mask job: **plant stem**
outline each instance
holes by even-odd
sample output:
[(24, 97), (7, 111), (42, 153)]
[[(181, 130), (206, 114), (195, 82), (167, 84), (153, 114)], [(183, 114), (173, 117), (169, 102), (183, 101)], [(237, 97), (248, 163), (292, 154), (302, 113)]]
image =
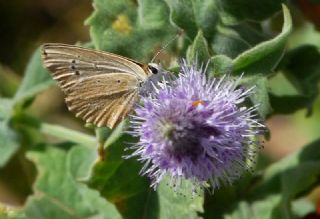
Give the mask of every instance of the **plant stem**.
[(49, 135), (80, 144), (92, 148), (92, 147), (96, 147), (97, 141), (95, 137), (90, 135), (59, 126), (60, 125), (55, 125), (44, 123), (42, 123), (40, 129), (41, 132)]

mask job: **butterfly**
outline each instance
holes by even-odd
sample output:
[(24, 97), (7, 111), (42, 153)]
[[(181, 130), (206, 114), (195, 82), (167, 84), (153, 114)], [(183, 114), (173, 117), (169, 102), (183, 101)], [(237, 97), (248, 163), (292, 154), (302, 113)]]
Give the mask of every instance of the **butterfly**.
[(70, 111), (75, 113), (76, 117), (80, 117), (88, 123), (92, 123), (98, 127), (106, 126), (112, 129), (124, 119), (129, 113), (138, 99), (140, 90), (148, 80), (151, 77), (159, 72), (159, 68), (157, 64), (152, 63), (148, 64), (144, 64), (128, 58), (108, 52), (104, 52), (72, 45), (61, 44), (57, 43), (49, 43), (42, 46), (42, 57), (44, 65), (51, 73), (64, 93), (67, 106)]

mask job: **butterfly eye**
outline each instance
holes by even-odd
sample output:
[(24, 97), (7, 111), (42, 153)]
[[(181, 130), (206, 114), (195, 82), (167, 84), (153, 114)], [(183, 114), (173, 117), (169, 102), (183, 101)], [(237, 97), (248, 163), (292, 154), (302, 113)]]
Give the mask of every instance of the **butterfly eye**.
[(157, 74), (158, 73), (158, 69), (150, 65), (148, 65), (148, 67), (151, 71), (153, 74)]

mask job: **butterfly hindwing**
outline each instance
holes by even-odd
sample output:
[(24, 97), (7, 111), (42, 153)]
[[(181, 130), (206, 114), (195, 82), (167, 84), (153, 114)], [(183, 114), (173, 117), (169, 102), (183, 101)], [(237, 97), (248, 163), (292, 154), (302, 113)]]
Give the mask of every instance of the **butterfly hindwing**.
[(138, 96), (136, 90), (130, 90), (128, 91), (124, 91), (111, 95), (106, 98), (91, 98), (88, 100), (84, 100), (83, 98), (76, 96), (72, 98), (68, 97), (66, 98), (66, 102), (69, 110), (75, 113), (77, 117), (79, 117), (89, 123), (92, 123), (99, 127), (106, 126), (113, 128), (122, 120), (125, 118), (130, 111)]
[(101, 52), (76, 46), (60, 44), (45, 44), (43, 47), (42, 56), (44, 63), (60, 86), (66, 96), (66, 102), (69, 110), (75, 113), (77, 117), (81, 118), (100, 127), (105, 126), (112, 128), (120, 122), (130, 111), (138, 96), (138, 90), (141, 83), (147, 80), (148, 76), (142, 67), (143, 65), (126, 58), (113, 54), (105, 52)]

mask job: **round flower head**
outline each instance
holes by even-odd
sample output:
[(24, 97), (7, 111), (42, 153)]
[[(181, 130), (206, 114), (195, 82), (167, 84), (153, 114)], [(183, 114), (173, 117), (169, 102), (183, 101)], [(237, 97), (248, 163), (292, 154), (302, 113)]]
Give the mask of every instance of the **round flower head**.
[(144, 165), (142, 173), (151, 178), (154, 189), (166, 174), (170, 178), (171, 185), (178, 187), (182, 179), (192, 180), (194, 193), (199, 188), (210, 184), (213, 190), (219, 187), (221, 183), (231, 183), (240, 176), (243, 171), (249, 168), (248, 163), (255, 156), (259, 143), (258, 136), (264, 126), (255, 120), (256, 107), (246, 108), (243, 103), (246, 97), (253, 93), (253, 88), (246, 90), (238, 86), (238, 82), (227, 77), (208, 79), (205, 75), (206, 68), (197, 69), (196, 65), (188, 66), (184, 60), (181, 65), (181, 70), (177, 78), (159, 83), (158, 87), (154, 85), (154, 92), (142, 98), (142, 104), (137, 106), (131, 120), (131, 134), (140, 138), (140, 142), (133, 146), (135, 150), (131, 156), (139, 156)]

